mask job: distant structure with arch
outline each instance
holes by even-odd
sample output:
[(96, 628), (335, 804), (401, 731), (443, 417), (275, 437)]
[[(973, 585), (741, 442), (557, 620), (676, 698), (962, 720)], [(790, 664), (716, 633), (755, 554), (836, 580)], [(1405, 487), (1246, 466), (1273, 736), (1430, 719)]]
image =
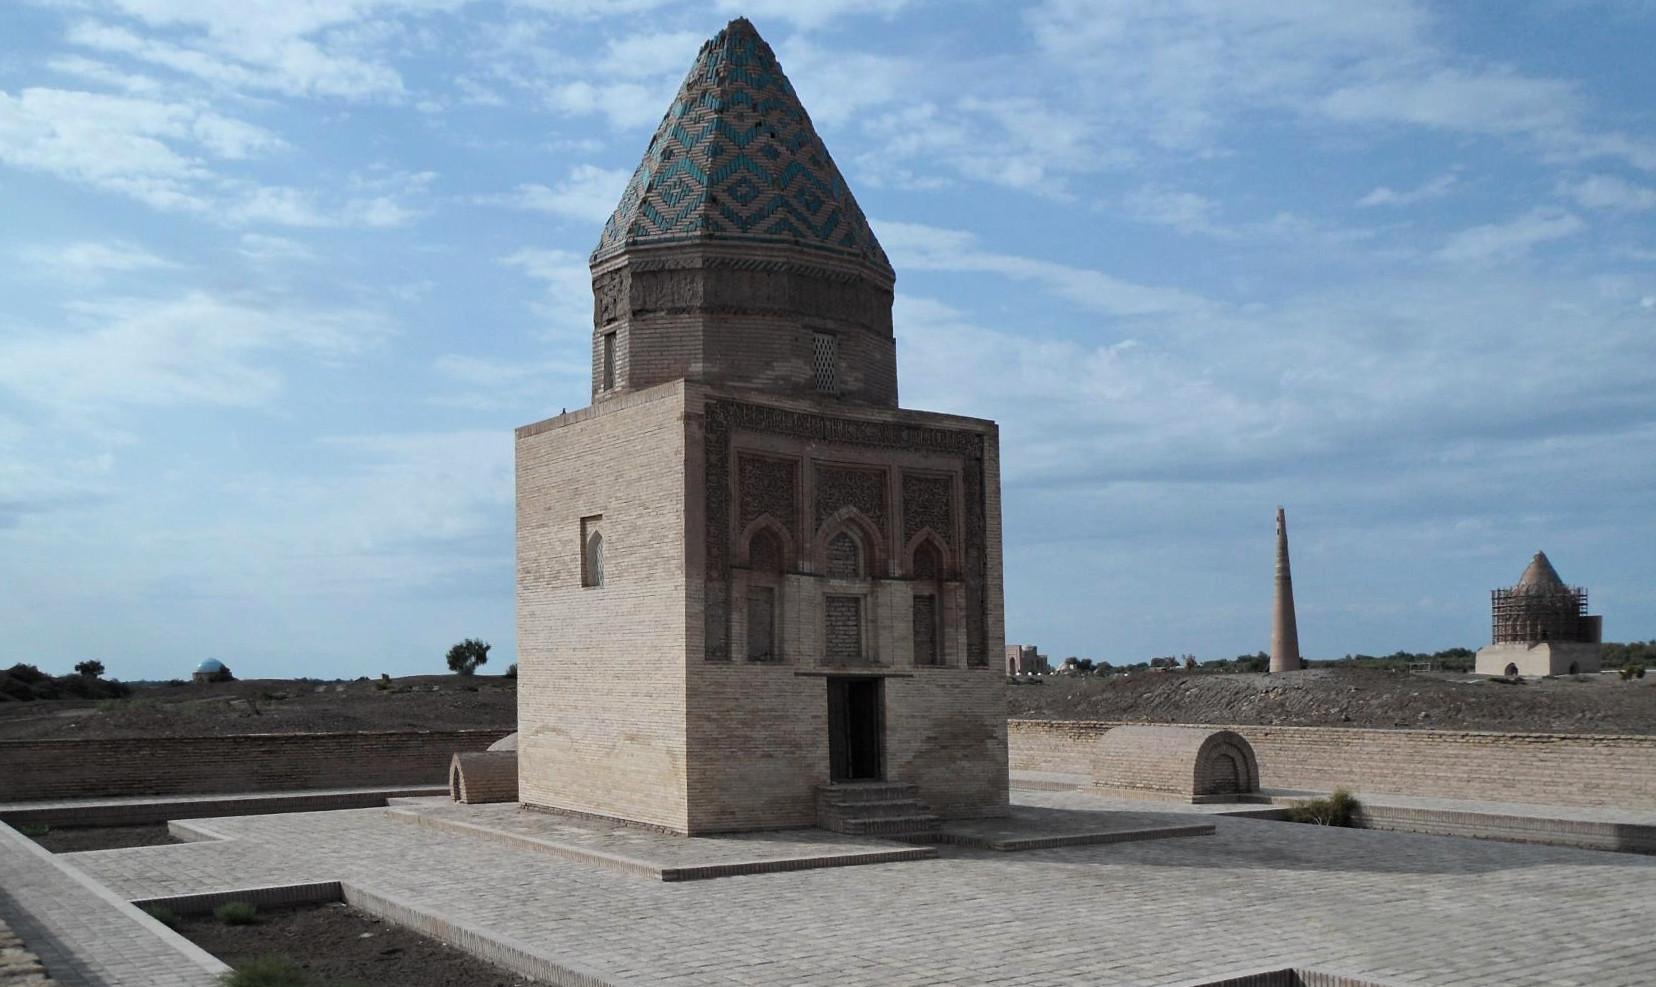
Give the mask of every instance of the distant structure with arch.
[(1189, 726), (1132, 725), (1110, 728), (1099, 741), (1091, 771), (1096, 788), (1133, 798), (1146, 798), (1197, 803), (1239, 801), (1259, 790), (1259, 770), (1255, 753), (1246, 739), (1232, 731)]
[(1543, 551), (1538, 551), (1513, 587), (1492, 591), (1492, 644), (1476, 652), (1475, 673), (1496, 676), (1552, 676), (1600, 671), (1600, 644), (1602, 640), (1602, 616), (1588, 614), (1588, 594), (1584, 588), (1565, 585)]

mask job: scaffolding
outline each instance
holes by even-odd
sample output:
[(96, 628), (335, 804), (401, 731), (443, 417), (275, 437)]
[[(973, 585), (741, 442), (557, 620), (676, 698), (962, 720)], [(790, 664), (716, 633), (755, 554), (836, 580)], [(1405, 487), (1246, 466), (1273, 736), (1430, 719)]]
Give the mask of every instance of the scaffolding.
[(1597, 619), (1588, 616), (1588, 594), (1584, 588), (1559, 585), (1548, 587), (1520, 585), (1509, 589), (1492, 590), (1492, 639), (1495, 644), (1508, 643), (1573, 642), (1596, 643)]

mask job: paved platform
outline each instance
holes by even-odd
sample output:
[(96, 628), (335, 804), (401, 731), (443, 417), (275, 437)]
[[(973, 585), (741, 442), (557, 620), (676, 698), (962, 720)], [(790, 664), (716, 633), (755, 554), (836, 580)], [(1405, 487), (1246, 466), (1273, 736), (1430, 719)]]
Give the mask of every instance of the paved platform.
[[(226, 818), (200, 823), (228, 840), (70, 854), (61, 858), (127, 899), (219, 892), (249, 887), (340, 881), (346, 898), (558, 984), (690, 987), (717, 984), (965, 984), (1151, 987), (1222, 983), (1266, 971), (1340, 971), (1350, 982), (1430, 987), (1647, 987), (1656, 982), (1656, 948), (1648, 917), (1656, 892), (1656, 859), (1634, 855), (1363, 830), (1336, 830), (1208, 814), (1214, 836), (1044, 849), (1010, 855), (942, 845), (936, 859), (667, 883), (497, 840), (477, 839), (389, 818), (382, 809)], [(1015, 792), (1020, 806), (1084, 812), (1098, 809), (1099, 799), (1079, 792)], [(1583, 921), (1534, 922), (1534, 915), (1586, 916)]]
[(937, 850), (882, 839), (848, 836), (810, 829), (695, 837), (674, 836), (621, 825), (521, 809), (516, 803), (466, 805), (443, 799), (397, 799), (384, 815), (394, 821), (437, 828), (464, 838), (492, 840), (664, 881), (698, 880), (761, 873), (918, 860), (937, 856)]
[[(1656, 854), (1656, 812), (1635, 810), (1409, 796), (1387, 793), (1353, 792), (1361, 807), (1357, 821), (1362, 828), (1651, 854)], [(1013, 790), (1067, 792), (1085, 795), (1095, 807), (1115, 811), (1154, 809), (1158, 811), (1277, 818), (1285, 818), (1287, 807), (1297, 800), (1325, 796), (1327, 792), (1268, 790), (1258, 794), (1270, 803), (1264, 806), (1241, 803), (1191, 804), (1130, 799), (1093, 789), (1087, 776), (1067, 773), (1012, 771)]]
[(279, 812), (319, 811), (380, 806), (397, 797), (446, 795), (446, 785), (304, 790), (242, 794), (175, 795), (89, 799), (0, 802), (0, 821), (12, 826), (41, 825), (64, 827), (118, 826), (154, 823), (179, 819)]
[(1182, 822), (1175, 817), (1138, 812), (1107, 812), (1019, 805), (1013, 807), (1011, 815), (1003, 818), (945, 821), (936, 842), (1000, 852), (1009, 852), (1196, 836), (1214, 835), (1216, 829), (1212, 823)]
[(55, 982), (71, 987), (218, 987), (220, 975), (229, 971), (224, 964), (138, 910), (124, 898), (9, 827), (0, 824), (0, 918), (25, 942)]

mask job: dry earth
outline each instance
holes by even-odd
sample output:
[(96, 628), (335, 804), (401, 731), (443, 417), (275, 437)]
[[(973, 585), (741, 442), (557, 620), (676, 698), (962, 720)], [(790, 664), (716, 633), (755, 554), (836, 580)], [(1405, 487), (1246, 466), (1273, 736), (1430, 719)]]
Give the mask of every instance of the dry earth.
[(310, 680), (254, 680), (209, 684), (139, 686), (127, 699), (94, 701), (67, 700), (0, 703), (0, 739), (60, 739), (406, 730), (500, 729), (503, 734), (516, 729), (516, 680), (478, 674), (468, 678), (453, 675), (419, 676), (391, 680), (389, 688), (378, 688), (377, 681), (321, 682)]
[[(1144, 672), (1112, 677), (1048, 677), (1042, 684), (1008, 687), (1008, 711), (1013, 717), (1148, 722), (1220, 723), (1627, 734), (1656, 734), (1656, 676), (1625, 684), (1614, 673), (1506, 684), (1450, 673), (1417, 674), (1355, 669), (1316, 669), (1287, 675)], [(384, 690), (371, 681), (329, 682), (273, 680), (139, 688), (129, 699), (97, 702), (63, 701), (0, 704), (0, 739), (54, 739), (418, 729), (516, 729), (516, 682), (482, 674), (466, 679), (456, 676), (421, 676), (395, 680)]]
[(1141, 672), (1126, 676), (1050, 676), (1041, 684), (1009, 688), (1009, 713), (1013, 718), (1391, 728), (1444, 728), (1516, 732), (1656, 734), (1656, 676), (1624, 683), (1613, 673), (1506, 684), (1463, 674), (1344, 669), (1315, 669), (1283, 675)]

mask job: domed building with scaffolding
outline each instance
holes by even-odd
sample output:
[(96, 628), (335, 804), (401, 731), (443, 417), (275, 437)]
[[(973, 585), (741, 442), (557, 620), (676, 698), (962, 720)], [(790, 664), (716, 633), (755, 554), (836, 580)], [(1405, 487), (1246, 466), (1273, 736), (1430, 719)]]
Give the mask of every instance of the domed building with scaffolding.
[(1477, 651), (1475, 673), (1500, 676), (1552, 676), (1600, 671), (1599, 646), (1602, 640), (1602, 616), (1588, 615), (1588, 594), (1584, 588), (1565, 585), (1545, 554), (1538, 551), (1513, 588), (1492, 590), (1492, 644)]

